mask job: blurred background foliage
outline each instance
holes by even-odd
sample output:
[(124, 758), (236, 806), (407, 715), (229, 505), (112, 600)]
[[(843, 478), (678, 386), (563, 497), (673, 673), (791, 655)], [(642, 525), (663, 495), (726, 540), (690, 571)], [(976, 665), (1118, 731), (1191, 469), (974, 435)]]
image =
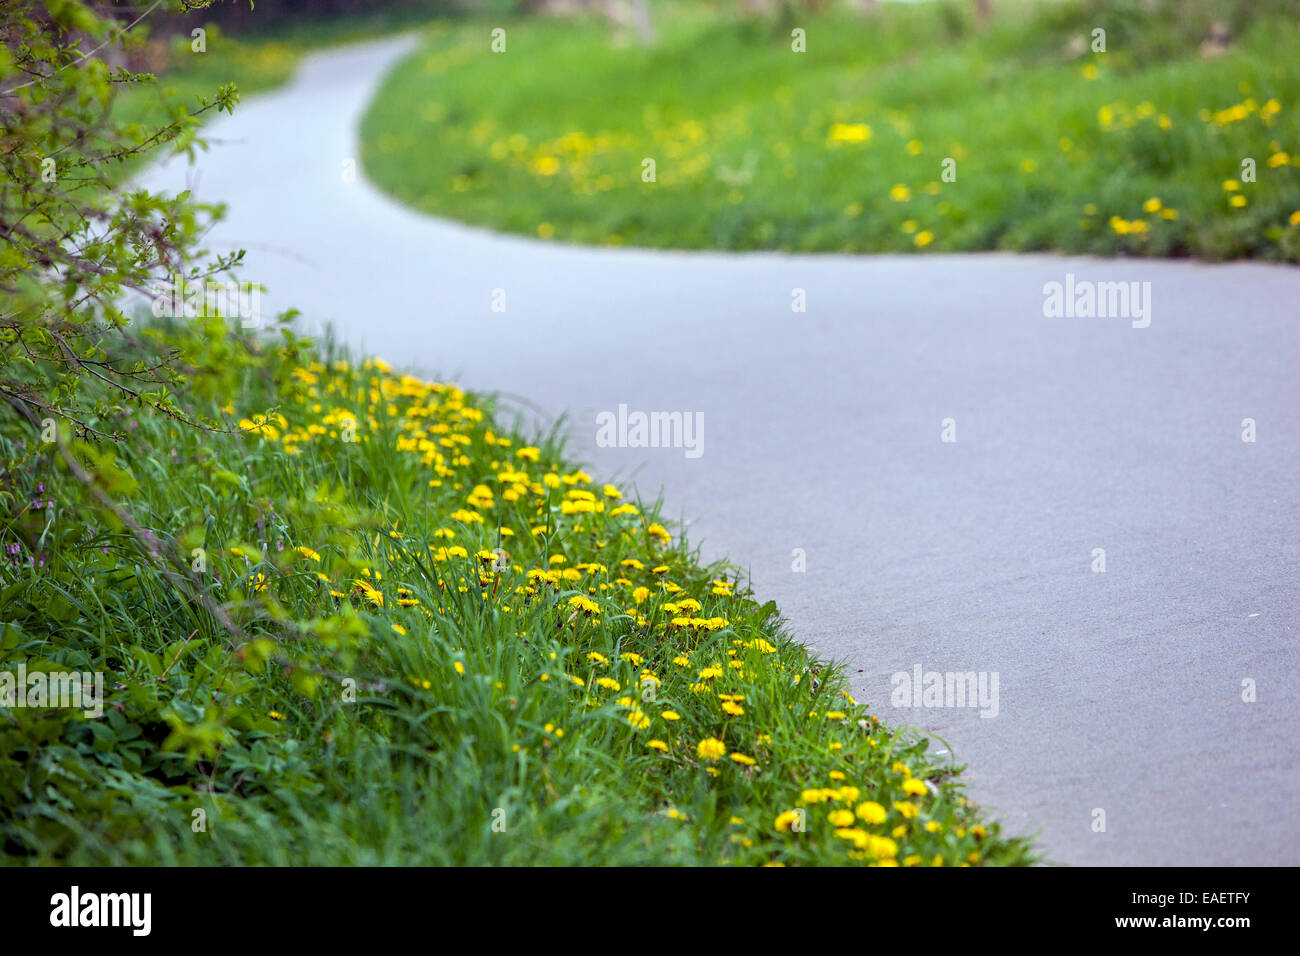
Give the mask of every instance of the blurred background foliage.
[[(880, 17), (884, 8), (920, 4), (935, 7), (953, 42), (981, 29), (996, 14), (1025, 15), (1029, 7), (1040, 29), (1032, 45), (1006, 51), (1011, 60), (1060, 55), (1062, 37), (1078, 38), (1104, 20), (1111, 49), (1123, 49), (1135, 64), (1149, 65), (1196, 50), (1208, 58), (1226, 51), (1255, 21), (1280, 17), (1300, 20), (1300, 0), (260, 0), (215, 0), (211, 5), (186, 12), (155, 12), (148, 20), (151, 40), (121, 53), (133, 69), (163, 69), (176, 40), (198, 27), (214, 28), (248, 39), (313, 36), (327, 39), (341, 29), (375, 31), (411, 26), (438, 19), (516, 19), (522, 17), (575, 17), (604, 19), (615, 33), (629, 33), (643, 43), (654, 43), (658, 21), (696, 12), (734, 15), (742, 24), (784, 33), (801, 18), (815, 18), (839, 11), (851, 11), (864, 19), (863, 40), (870, 43), (873, 18)], [(100, 13), (128, 23), (139, 15), (140, 8), (128, 0), (96, 4)], [(1080, 38), (1076, 53), (1085, 52)]]
[[(660, 0), (650, 5), (642, 0), (261, 0), (254, 5), (241, 0), (220, 0), (204, 10), (161, 19), (176, 30), (209, 21), (233, 32), (262, 31), (292, 23), (375, 16), (399, 20), (439, 17), (474, 16), (557, 15), (598, 12), (617, 22), (626, 20), (636, 8), (646, 6), (669, 13), (675, 8), (730, 9), (748, 17), (786, 20), (804, 14), (818, 15), (836, 7), (847, 7), (867, 16), (875, 15), (892, 0)], [(1217, 23), (1237, 34), (1257, 17), (1300, 12), (1295, 0), (1085, 0), (1081, 3), (1042, 0), (1041, 6), (1054, 9), (1061, 20), (1090, 19), (1102, 14), (1117, 25), (1115, 39), (1127, 46), (1140, 39), (1148, 55), (1158, 56), (1205, 40)], [(1019, 0), (920, 0), (945, 7), (956, 33), (1006, 5), (1015, 6)], [(116, 1), (107, 7), (118, 7), (122, 17), (135, 16), (136, 6)]]

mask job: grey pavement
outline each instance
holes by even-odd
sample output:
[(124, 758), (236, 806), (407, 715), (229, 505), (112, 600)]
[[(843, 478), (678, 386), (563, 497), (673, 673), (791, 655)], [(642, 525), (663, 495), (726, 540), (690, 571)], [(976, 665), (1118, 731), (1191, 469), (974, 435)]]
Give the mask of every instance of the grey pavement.
[[(728, 556), (750, 571), (760, 598), (777, 600), (796, 636), (848, 666), (855, 692), (884, 720), (936, 732), (969, 767), (970, 793), (1015, 832), (1037, 835), (1049, 858), (1070, 864), (1300, 864), (1300, 670), (1296, 653), (1300, 591), (1300, 270), (1285, 266), (1001, 255), (803, 256), (595, 249), (504, 236), (427, 217), (398, 205), (344, 165), (357, 157), (357, 122), (382, 75), (413, 43), (404, 37), (312, 55), (286, 89), (251, 100), (207, 128), (214, 147), (193, 169), (176, 160), (143, 175), (146, 184), (231, 203), (209, 246), (249, 250), (243, 277), (269, 286), (263, 311), (298, 306), (309, 330), (328, 322), (342, 338), (410, 370), (525, 399), (547, 416), (567, 411), (573, 452), (651, 499), (663, 491), (670, 516), (683, 516), (706, 558)], [(1075, 280), (1151, 282), (1151, 325), (1138, 329), (1126, 318), (1045, 318), (1043, 284)], [(703, 455), (692, 460), (681, 448), (598, 448), (595, 415), (618, 409), (703, 413)], [(986, 718), (974, 707), (893, 707), (891, 675), (923, 671), (998, 674), (998, 715)], [(793, 289), (806, 290), (807, 312), (792, 312)], [(954, 420), (956, 442), (941, 441), (943, 420)], [(1245, 418), (1255, 421), (1256, 442), (1241, 440)], [(506, 311), (491, 311), (496, 289), (505, 291)], [(1104, 549), (1105, 573), (1094, 572), (1095, 549)], [(1248, 679), (1258, 699), (1242, 701)]]

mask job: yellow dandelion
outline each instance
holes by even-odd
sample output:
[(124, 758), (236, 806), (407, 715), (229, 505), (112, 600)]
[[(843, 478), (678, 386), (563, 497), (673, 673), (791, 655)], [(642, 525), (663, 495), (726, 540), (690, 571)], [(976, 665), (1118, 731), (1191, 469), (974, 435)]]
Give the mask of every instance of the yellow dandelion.
[(726, 754), (726, 745), (721, 741), (711, 736), (700, 741), (697, 746), (697, 754), (700, 758), (710, 760), (718, 759)]

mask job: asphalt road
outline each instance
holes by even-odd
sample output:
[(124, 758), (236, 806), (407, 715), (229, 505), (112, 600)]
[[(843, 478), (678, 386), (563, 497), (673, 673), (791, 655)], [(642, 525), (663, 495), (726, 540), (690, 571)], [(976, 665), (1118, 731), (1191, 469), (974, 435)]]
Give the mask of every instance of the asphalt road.
[[(994, 255), (845, 257), (675, 253), (581, 248), (509, 237), (425, 217), (391, 202), (346, 165), (357, 157), (356, 122), (381, 75), (412, 42), (402, 38), (314, 55), (287, 89), (248, 102), (207, 129), (215, 147), (191, 170), (176, 161), (142, 177), (153, 188), (192, 186), (198, 199), (230, 202), (230, 216), (210, 236), (212, 249), (247, 248), (246, 278), (269, 286), (262, 312), (298, 306), (309, 329), (328, 322), (342, 338), (420, 373), (451, 377), (468, 387), (523, 396), (549, 415), (567, 411), (574, 452), (608, 476), (618, 475), (687, 520), (706, 558), (728, 555), (751, 572), (760, 597), (777, 599), (797, 636), (849, 666), (855, 690), (883, 719), (936, 731), (968, 766), (973, 796), (1019, 833), (1036, 834), (1053, 860), (1078, 864), (1300, 864), (1300, 670), (1296, 646), (1300, 594), (1300, 269), (1261, 265)], [(703, 413), (701, 455), (679, 448), (598, 448), (596, 414), (628, 410)], [(1078, 281), (1150, 283), (1149, 326), (1124, 318), (1047, 318), (1044, 283)], [(891, 675), (927, 671), (998, 675), (997, 716), (981, 717), (979, 707), (893, 707)], [(793, 312), (794, 289), (805, 290), (806, 312)], [(1245, 418), (1255, 421), (1255, 442), (1242, 441)], [(953, 419), (956, 441), (943, 441), (943, 420)], [(505, 290), (505, 312), (493, 311), (495, 290)], [(1243, 701), (1243, 681), (1254, 681), (1255, 701)]]

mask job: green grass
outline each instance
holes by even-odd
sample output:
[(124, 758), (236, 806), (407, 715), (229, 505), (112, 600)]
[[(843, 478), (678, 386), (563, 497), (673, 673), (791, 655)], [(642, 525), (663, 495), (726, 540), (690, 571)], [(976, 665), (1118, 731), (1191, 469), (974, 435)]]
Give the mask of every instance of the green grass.
[[(384, 82), (363, 123), (364, 161), (368, 174), (397, 198), (419, 209), (502, 230), (586, 243), (664, 247), (866, 252), (1003, 249), (1300, 261), (1300, 25), (1294, 1), (1191, 0), (1152, 11), (1137, 1), (1108, 3), (1106, 13), (1076, 2), (1021, 5), (1004, 0), (992, 25), (972, 25), (969, 3), (885, 4), (873, 20), (841, 12), (777, 24), (694, 7), (659, 5), (659, 41), (649, 49), (615, 40), (601, 21), (537, 19), (507, 23), (507, 53), (490, 52), (487, 23), (443, 26)], [(1232, 45), (1222, 56), (1203, 58), (1198, 45), (1216, 18), (1234, 26)], [(1257, 181), (1226, 190), (1248, 156), (1257, 162)], [(1095, 26), (1107, 29), (1107, 53), (1093, 53), (1085, 46)], [(807, 53), (792, 53), (790, 30), (806, 29)], [(656, 182), (641, 178), (646, 157), (655, 160)], [(955, 182), (940, 175), (946, 158), (956, 159)]]
[[(925, 736), (880, 724), (846, 694), (846, 674), (785, 635), (775, 607), (754, 600), (732, 566), (703, 566), (683, 538), (662, 527), (654, 502), (631, 503), (578, 469), (553, 436), (522, 435), (491, 398), (401, 376), (377, 361), (353, 362), (290, 336), (270, 342), (234, 336), (219, 319), (173, 327), (158, 343), (187, 353), (187, 397), (224, 428), (210, 433), (107, 401), (93, 425), (125, 436), (117, 445), (69, 442), (70, 454), (140, 527), (95, 499), (33, 426), (5, 410), (0, 425), (0, 669), (103, 671), (109, 700), (101, 720), (49, 706), (0, 708), (0, 859), (9, 864), (740, 864), (790, 863), (1023, 864), (1035, 857), (963, 798), (958, 770), (929, 752)], [(500, 542), (510, 557), (499, 574), (481, 559)], [(787, 825), (802, 810), (807, 827)]]

